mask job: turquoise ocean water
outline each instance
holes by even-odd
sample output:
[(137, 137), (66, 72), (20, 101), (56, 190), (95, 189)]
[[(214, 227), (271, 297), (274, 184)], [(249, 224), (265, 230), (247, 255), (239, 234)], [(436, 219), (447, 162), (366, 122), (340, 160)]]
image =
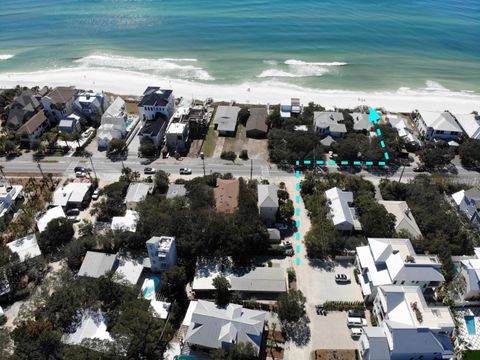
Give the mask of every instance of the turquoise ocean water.
[(397, 90), (402, 87), (419, 88), (442, 86), (455, 91), (467, 90), (480, 92), (480, 0), (406, 0), (402, 1), (370, 0), (215, 0), (6, 0), (0, 0), (0, 73), (8, 73), (78, 66), (116, 68), (153, 73), (173, 78), (189, 79), (203, 82), (238, 83), (273, 79), (308, 87), (327, 89)]

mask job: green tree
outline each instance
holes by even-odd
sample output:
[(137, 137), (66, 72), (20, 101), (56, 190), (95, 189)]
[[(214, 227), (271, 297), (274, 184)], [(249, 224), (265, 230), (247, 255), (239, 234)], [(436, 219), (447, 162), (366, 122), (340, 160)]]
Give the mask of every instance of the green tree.
[(294, 214), (294, 210), (293, 201), (289, 199), (285, 201), (285, 202), (280, 204), (279, 209), (279, 213), (283, 223), (288, 223)]
[(151, 141), (145, 140), (143, 142), (142, 140), (140, 147), (139, 146), (139, 151), (142, 157), (152, 158), (156, 156), (157, 154), (157, 148)]
[(242, 107), (239, 112), (238, 117), (239, 122), (244, 126), (246, 126), (246, 124), (250, 115), (249, 109)]
[(185, 287), (187, 283), (187, 279), (184, 267), (174, 266), (163, 273), (161, 279), (161, 293), (170, 301), (176, 300), (178, 301), (186, 298)]
[(395, 215), (388, 213), (384, 206), (380, 204), (368, 193), (364, 193), (357, 197), (356, 205), (357, 205), (360, 217), (360, 221), (362, 225), (362, 230), (367, 237), (392, 237), (395, 232)]
[(113, 139), (109, 142), (108, 146), (107, 151), (107, 155), (120, 154), (125, 150), (126, 146), (126, 141), (123, 139)]
[(9, 154), (15, 151), (16, 147), (15, 143), (13, 141), (7, 140), (4, 144), (4, 149), (7, 154)]
[(12, 333), (12, 337), (15, 343), (15, 359), (60, 359), (62, 346), (63, 346), (60, 340), (62, 334), (58, 331), (54, 330), (52, 324), (47, 320), (38, 320), (25, 322), (16, 327)]
[(162, 170), (157, 170), (159, 171), (156, 171), (154, 180), (155, 186), (156, 191), (157, 191), (162, 194), (166, 193), (168, 191), (169, 183), (169, 174)]
[(460, 145), (459, 150), (459, 155), (461, 159), (462, 165), (467, 168), (471, 168), (477, 171), (480, 167), (480, 140), (476, 139), (467, 139)]
[(305, 305), (306, 299), (300, 290), (294, 290), (287, 293), (285, 293), (280, 296), (277, 303), (278, 307), (278, 316), (281, 321), (294, 322), (298, 321), (305, 313)]
[(74, 232), (73, 226), (69, 220), (65, 218), (58, 218), (50, 221), (44, 231), (40, 233), (39, 238), (39, 245), (44, 253), (45, 254), (52, 254), (56, 252), (61, 246), (67, 244), (73, 238)]
[(215, 289), (215, 302), (217, 305), (222, 307), (228, 305), (230, 301), (230, 290), (231, 286), (230, 282), (224, 277), (222, 276), (218, 276), (213, 279), (213, 285)]
[(79, 148), (80, 148), (80, 144), (79, 140), (81, 139), (81, 134), (77, 131), (73, 133), (72, 132), (71, 139), (72, 141), (76, 141)]
[(420, 159), (424, 165), (428, 169), (433, 169), (447, 165), (454, 157), (454, 152), (445, 141), (440, 141), (436, 143), (427, 143), (418, 153)]

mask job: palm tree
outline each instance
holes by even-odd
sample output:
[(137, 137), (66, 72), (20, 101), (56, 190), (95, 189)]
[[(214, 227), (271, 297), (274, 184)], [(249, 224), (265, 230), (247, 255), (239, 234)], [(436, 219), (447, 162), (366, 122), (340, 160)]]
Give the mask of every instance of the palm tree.
[(5, 175), (3, 169), (4, 171), (4, 166), (2, 165), (0, 165), (0, 172), (2, 176), (6, 181), (7, 179)]
[(74, 132), (71, 136), (71, 140), (76, 141), (78, 145), (79, 149), (81, 147), (80, 144), (79, 139), (80, 141), (81, 136), (79, 132)]
[(67, 141), (69, 140), (70, 136), (68, 133), (62, 132), (59, 136), (61, 140), (65, 141), (65, 146), (68, 147), (68, 143)]
[(88, 176), (90, 180), (90, 182), (92, 182), (91, 171), (93, 171), (89, 168), (86, 168), (85, 171)]
[(51, 184), (51, 188), (53, 189), (55, 184), (54, 183), (53, 178), (53, 174), (51, 173), (47, 173), (47, 177)]

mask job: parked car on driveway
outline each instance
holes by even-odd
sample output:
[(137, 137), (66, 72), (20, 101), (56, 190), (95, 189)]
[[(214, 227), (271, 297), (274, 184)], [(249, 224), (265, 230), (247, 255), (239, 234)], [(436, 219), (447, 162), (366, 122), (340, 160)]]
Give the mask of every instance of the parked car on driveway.
[(351, 336), (353, 338), (360, 338), (360, 337), (363, 333), (363, 328), (350, 328)]
[(86, 172), (86, 169), (84, 167), (80, 167), (78, 166), (74, 168), (74, 171), (75, 173), (80, 172), (84, 172), (82, 173)]
[(350, 318), (351, 317), (347, 318), (347, 325), (350, 327), (362, 327), (367, 326), (367, 322), (365, 318), (352, 317)]
[(349, 276), (345, 274), (336, 274), (335, 277), (335, 281), (338, 283), (347, 283), (351, 280)]
[(192, 170), (189, 168), (180, 168), (179, 173), (182, 175), (188, 175), (192, 174)]
[(96, 200), (98, 199), (100, 194), (100, 190), (98, 189), (97, 189), (93, 192), (92, 196), (92, 200)]
[(75, 172), (76, 177), (79, 178), (85, 178), (86, 176), (85, 172), (77, 171), (79, 172)]
[(144, 169), (144, 174), (155, 174), (156, 172), (155, 168), (151, 167), (147, 167), (145, 168)]

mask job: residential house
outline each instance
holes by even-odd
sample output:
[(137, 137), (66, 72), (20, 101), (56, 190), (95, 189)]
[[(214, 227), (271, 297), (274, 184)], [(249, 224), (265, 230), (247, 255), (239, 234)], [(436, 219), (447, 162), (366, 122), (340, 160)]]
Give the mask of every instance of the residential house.
[(397, 130), (399, 136), (407, 142), (413, 144), (420, 145), (420, 140), (414, 135), (413, 130), (406, 119), (402, 115), (398, 114), (390, 114), (390, 113), (386, 115), (386, 119), (390, 124), (394, 128)]
[(18, 199), (22, 198), (23, 190), (23, 186), (19, 185), (12, 185), (3, 179), (0, 183), (0, 218), (9, 212), (16, 210), (16, 204)]
[(90, 119), (96, 121), (100, 120), (101, 117), (110, 104), (109, 105), (110, 100), (108, 96), (102, 92), (103, 93), (97, 93), (89, 91), (76, 94), (73, 104), (73, 111), (80, 116), (84, 118)]
[(257, 107), (249, 109), (250, 115), (247, 121), (246, 126), (246, 136), (250, 138), (254, 138), (261, 139), (266, 137), (269, 129), (267, 123), (268, 111), (266, 107)]
[(238, 208), (239, 185), (239, 181), (236, 179), (232, 179), (228, 180), (217, 178), (216, 185), (214, 189), (214, 194), (216, 210), (220, 212), (227, 213), (234, 213)]
[(272, 243), (277, 243), (277, 244), (281, 242), (281, 234), (279, 230), (275, 228), (267, 228), (267, 230), (269, 237), (269, 242)]
[(458, 123), (466, 134), (467, 134), (469, 138), (474, 139), (480, 140), (480, 115), (473, 113), (468, 114), (456, 114), (455, 117)]
[(353, 200), (353, 193), (344, 191), (336, 187), (326, 190), (325, 193), (329, 210), (329, 217), (332, 221), (336, 230), (344, 231), (361, 230), (361, 225), (358, 219), (357, 210), (352, 206)]
[(287, 279), (285, 269), (279, 268), (260, 267), (252, 268), (233, 267), (230, 263), (224, 264), (205, 261), (207, 262), (198, 262), (197, 265), (194, 279), (192, 284), (192, 288), (197, 298), (213, 298), (213, 294), (215, 289), (213, 285), (213, 279), (218, 276), (223, 276), (228, 280), (231, 286), (230, 290), (236, 292), (244, 299), (250, 299), (254, 298), (258, 300), (272, 301), (276, 301), (279, 296), (287, 291)]
[(77, 115), (72, 113), (62, 118), (59, 123), (58, 127), (58, 131), (61, 133), (65, 133), (70, 134), (81, 131), (81, 126), (80, 117)]
[(330, 149), (335, 142), (335, 139), (329, 135), (325, 137), (319, 142), (327, 149)]
[(395, 230), (397, 233), (402, 230), (406, 231), (416, 238), (421, 237), (422, 234), (408, 205), (406, 201), (390, 201), (380, 200), (379, 204), (383, 205), (387, 211), (395, 216)]
[(214, 126), (217, 131), (219, 136), (235, 136), (237, 125), (239, 113), (241, 109), (237, 106), (218, 106), (215, 113)]
[(369, 114), (355, 112), (351, 114), (351, 115), (353, 119), (353, 129), (356, 131), (364, 131), (368, 133), (372, 129), (373, 125), (373, 124), (369, 119)]
[(222, 349), (227, 350), (234, 344), (242, 342), (252, 345), (256, 356), (258, 356), (262, 345), (265, 327), (267, 313), (264, 311), (253, 310), (244, 308), (242, 305), (230, 304), (223, 308), (218, 306), (212, 302), (200, 300), (189, 304), (194, 308), (190, 312), (192, 315), (184, 341), (192, 348), (197, 347), (201, 349)]
[(82, 346), (92, 350), (101, 351), (104, 343), (109, 343), (113, 342), (113, 339), (108, 331), (108, 316), (99, 310), (87, 310), (79, 314), (80, 319), (79, 323), (75, 327), (73, 332), (64, 333), (61, 340), (64, 344)]
[(124, 216), (120, 216), (112, 217), (111, 230), (125, 231), (134, 232), (136, 231), (136, 227), (139, 219), (139, 214), (133, 210), (127, 209)]
[(460, 302), (467, 301), (476, 301), (480, 300), (480, 246), (473, 249), (475, 254), (473, 257), (464, 259), (458, 263), (459, 275), (463, 276), (465, 283), (465, 288), (463, 292), (457, 292)]
[(168, 147), (170, 151), (179, 153), (184, 154), (188, 151), (189, 129), (188, 123), (174, 122), (176, 123), (170, 123), (166, 131), (166, 142)]
[(454, 347), (451, 340), (450, 335), (455, 327), (454, 321), (448, 307), (444, 306), (429, 306), (418, 286), (381, 286), (373, 304), (373, 313), (379, 321), (379, 327), (365, 327), (359, 342), (359, 350), (362, 360), (385, 360), (390, 359), (394, 360), (415, 359), (451, 359), (455, 357)]
[(166, 196), (167, 199), (173, 199), (173, 198), (186, 196), (187, 192), (185, 185), (181, 184), (170, 184)]
[(362, 246), (356, 248), (357, 254), (355, 264), (359, 272), (358, 278), (361, 286), (362, 292), (366, 301), (371, 301), (375, 298), (379, 286), (388, 285), (398, 285), (419, 286), (423, 291), (430, 290), (434, 290), (440, 286), (444, 280), (441, 270), (441, 264), (436, 255), (417, 255), (409, 239), (368, 238), (368, 245)]
[(165, 132), (168, 124), (168, 120), (164, 114), (158, 113), (154, 119), (150, 121), (145, 122), (143, 128), (139, 131), (138, 135), (141, 139), (141, 141), (151, 141), (155, 146), (159, 147), (164, 141)]
[(162, 237), (154, 236), (147, 241), (146, 243), (149, 259), (150, 257), (151, 269), (154, 272), (161, 272), (167, 270), (176, 264), (177, 255), (176, 250), (176, 242), (174, 237), (160, 236)]
[(143, 201), (147, 196), (153, 192), (154, 187), (153, 183), (131, 183), (128, 187), (125, 202), (127, 209), (135, 210), (139, 202)]
[(51, 120), (58, 123), (65, 115), (72, 113), (74, 98), (78, 91), (73, 87), (56, 87), (41, 99), (42, 104), (50, 119)]
[(303, 110), (303, 106), (301, 103), (299, 98), (292, 98), (281, 102), (280, 107), (280, 115), (282, 119), (288, 119), (292, 117), (293, 116), (298, 116)]
[(3, 315), (4, 317), (4, 312), (2, 307), (0, 305), (0, 319)]
[(477, 200), (480, 198), (480, 191), (476, 189), (472, 189), (468, 190), (461, 190), (451, 195), (452, 198), (458, 209), (464, 213), (469, 221), (475, 224), (480, 225), (480, 201)]
[(126, 110), (125, 101), (121, 97), (117, 97), (114, 101), (102, 115), (100, 127), (97, 130), (97, 147), (102, 150), (107, 149), (109, 142), (113, 139), (121, 139), (125, 137), (127, 132), (127, 128), (128, 114)]
[(40, 233), (44, 231), (46, 229), (49, 222), (55, 219), (62, 218), (66, 218), (65, 212), (64, 211), (61, 206), (57, 206), (47, 210), (44, 214), (39, 217), (37, 221), (37, 227)]
[(63, 186), (62, 186), (55, 190), (52, 196), (51, 206), (60, 206), (65, 209), (70, 208), (77, 208), (82, 209), (86, 207), (90, 199), (92, 184), (89, 182), (71, 182)]
[(146, 121), (155, 120), (160, 113), (165, 119), (169, 120), (172, 116), (174, 112), (175, 100), (172, 90), (162, 89), (159, 87), (148, 87), (144, 92), (141, 100), (138, 105), (139, 112), (139, 116), (141, 120)]
[(267, 185), (259, 184), (257, 189), (258, 195), (258, 206), (260, 218), (269, 225), (275, 223), (276, 218), (279, 207), (278, 197), (277, 192), (278, 189), (276, 185)]
[(29, 234), (29, 235), (6, 244), (12, 252), (18, 254), (20, 262), (23, 262), (28, 259), (36, 257), (42, 254), (40, 249), (38, 245), (37, 239), (35, 234)]
[(417, 126), (419, 131), (422, 136), (429, 140), (457, 141), (462, 134), (462, 130), (455, 120), (455, 119), (449, 112), (421, 111), (416, 119)]
[(34, 93), (34, 92), (28, 89), (23, 91), (16, 97), (14, 101), (11, 105), (7, 120), (7, 126), (11, 129), (16, 129), (23, 125), (26, 121), (30, 119), (40, 108), (40, 103)]
[(83, 276), (87, 277), (98, 278), (105, 275), (110, 272), (114, 272), (118, 266), (118, 260), (116, 254), (109, 254), (98, 252), (91, 251), (87, 251), (79, 271), (78, 272), (78, 276)]
[(19, 128), (17, 132), (21, 135), (21, 141), (30, 143), (33, 139), (40, 138), (45, 131), (49, 126), (49, 121), (45, 114), (43, 110), (38, 112), (24, 124)]
[(330, 136), (335, 139), (344, 136), (347, 132), (345, 124), (339, 122), (344, 120), (343, 113), (339, 112), (314, 112), (313, 124), (315, 132), (319, 134), (322, 138), (328, 136)]
[(130, 255), (118, 255), (115, 273), (117, 276), (116, 281), (120, 283), (132, 285), (137, 285), (140, 279), (144, 269), (144, 267), (148, 267), (147, 264), (148, 258), (142, 257), (144, 256), (133, 257)]

